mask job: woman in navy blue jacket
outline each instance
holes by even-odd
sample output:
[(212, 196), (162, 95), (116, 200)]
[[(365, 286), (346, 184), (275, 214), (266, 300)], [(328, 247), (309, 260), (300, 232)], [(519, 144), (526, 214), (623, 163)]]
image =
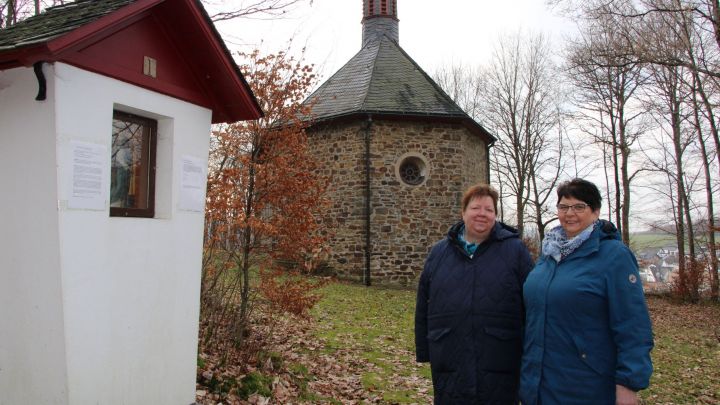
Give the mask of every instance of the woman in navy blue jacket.
[(417, 296), (415, 324), (416, 357), (419, 362), (430, 362), (436, 404), (517, 404), (520, 360), (522, 351), (522, 329), (523, 321), (522, 286), (532, 265), (532, 259), (515, 229), (496, 221), (497, 192), (488, 185), (476, 185), (466, 190), (462, 202), (462, 220), (450, 228), (446, 238), (437, 243), (431, 250), (420, 278)]
[(542, 244), (542, 256), (524, 284), (524, 299), (527, 312), (520, 394), (523, 405), (582, 404), (638, 404), (637, 391), (648, 387), (652, 369), (650, 353), (653, 346), (652, 330), (635, 257), (620, 240), (618, 231), (612, 223), (600, 219), (601, 195), (593, 183), (579, 178), (560, 185), (557, 191), (559, 227), (548, 232)]

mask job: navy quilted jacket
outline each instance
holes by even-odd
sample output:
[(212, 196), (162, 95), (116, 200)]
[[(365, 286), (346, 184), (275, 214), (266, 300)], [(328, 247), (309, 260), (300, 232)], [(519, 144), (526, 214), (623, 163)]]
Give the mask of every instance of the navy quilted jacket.
[(463, 225), (461, 221), (452, 227), (445, 238), (433, 247), (426, 261), (418, 286), (415, 321), (416, 359), (420, 362), (430, 362), (436, 404), (517, 404), (524, 315), (521, 287), (534, 263), (515, 229), (497, 222), (487, 240), (480, 245), (471, 257), (467, 254), (458, 238), (458, 233)]

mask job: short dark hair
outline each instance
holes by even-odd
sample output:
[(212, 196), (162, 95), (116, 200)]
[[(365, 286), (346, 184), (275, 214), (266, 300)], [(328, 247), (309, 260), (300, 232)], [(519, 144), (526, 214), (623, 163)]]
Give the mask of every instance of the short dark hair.
[(589, 181), (580, 178), (576, 178), (560, 184), (557, 189), (558, 203), (563, 197), (568, 198), (574, 198), (582, 201), (588, 205), (594, 212), (600, 209), (602, 204), (602, 198), (599, 190), (595, 184)]
[(493, 200), (493, 205), (496, 213), (497, 211), (497, 204), (499, 196), (497, 191), (491, 186), (487, 184), (480, 183), (472, 186), (468, 188), (465, 192), (463, 196), (462, 203), (462, 212), (464, 212), (472, 199), (479, 197), (488, 196)]

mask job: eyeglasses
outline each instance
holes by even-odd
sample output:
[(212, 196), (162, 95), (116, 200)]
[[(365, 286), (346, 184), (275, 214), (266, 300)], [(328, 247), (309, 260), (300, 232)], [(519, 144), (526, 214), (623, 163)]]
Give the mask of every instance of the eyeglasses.
[(572, 205), (558, 204), (557, 207), (558, 211), (562, 213), (567, 213), (571, 208), (573, 212), (579, 213), (584, 212), (588, 205), (583, 203), (579, 203), (577, 204)]

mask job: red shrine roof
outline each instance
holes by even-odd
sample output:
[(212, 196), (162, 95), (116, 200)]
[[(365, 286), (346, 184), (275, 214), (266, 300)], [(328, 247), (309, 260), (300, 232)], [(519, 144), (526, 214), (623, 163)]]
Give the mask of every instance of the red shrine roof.
[[(75, 2), (49, 8), (43, 12), (0, 31), (0, 70), (24, 66), (28, 67), (38, 62), (62, 62), (171, 96), (211, 109), (213, 123), (256, 119), (264, 115), (252, 92), (199, 0), (79, 0)], [(148, 73), (147, 64), (154, 64), (154, 76)]]

